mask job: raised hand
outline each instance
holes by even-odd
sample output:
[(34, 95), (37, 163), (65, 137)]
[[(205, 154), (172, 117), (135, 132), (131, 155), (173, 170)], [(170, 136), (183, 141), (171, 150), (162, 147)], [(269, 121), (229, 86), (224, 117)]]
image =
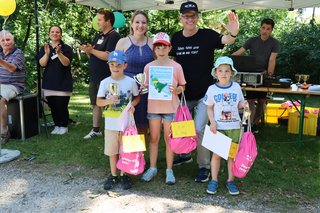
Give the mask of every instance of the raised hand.
[(44, 50), (46, 55), (49, 55), (50, 53), (50, 48), (48, 43), (45, 43), (44, 46)]
[(233, 12), (232, 12), (228, 14), (228, 21), (227, 25), (224, 25), (224, 26), (231, 34), (232, 35), (236, 36), (238, 34), (239, 30), (239, 24), (238, 15)]

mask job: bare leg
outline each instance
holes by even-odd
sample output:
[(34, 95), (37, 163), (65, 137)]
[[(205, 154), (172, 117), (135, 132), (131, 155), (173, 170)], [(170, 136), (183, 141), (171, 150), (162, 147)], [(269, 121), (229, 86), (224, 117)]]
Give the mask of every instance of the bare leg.
[(113, 156), (109, 156), (110, 169), (112, 176), (117, 176), (117, 171), (116, 164), (118, 159), (118, 155), (111, 155)]
[(100, 127), (100, 122), (102, 115), (102, 108), (97, 106), (98, 105), (92, 105), (93, 109), (93, 127)]
[(218, 174), (220, 169), (220, 165), (221, 157), (214, 153), (212, 154), (211, 165), (211, 172), (212, 180), (218, 181)]
[(261, 120), (264, 113), (265, 108), (266, 104), (266, 99), (258, 99), (258, 102), (256, 108), (255, 117), (253, 123), (254, 124), (258, 125), (260, 120)]
[(232, 173), (232, 167), (233, 159), (232, 158), (228, 158), (228, 163), (227, 161), (228, 166), (227, 164), (228, 168), (228, 181), (227, 179), (228, 183), (230, 181), (234, 181), (234, 177)]
[(158, 147), (160, 139), (161, 129), (161, 118), (157, 118), (159, 119), (155, 119), (149, 120), (150, 132), (150, 138), (149, 149), (150, 163), (150, 167), (155, 168), (156, 168), (157, 163), (158, 151)]
[(0, 105), (1, 121), (1, 134), (6, 133), (8, 129), (7, 126), (7, 101), (3, 98), (1, 98), (0, 101)]
[(174, 154), (171, 150), (169, 144), (169, 137), (170, 131), (171, 121), (164, 120), (164, 138), (166, 145), (166, 157), (167, 169), (172, 169), (173, 164)]

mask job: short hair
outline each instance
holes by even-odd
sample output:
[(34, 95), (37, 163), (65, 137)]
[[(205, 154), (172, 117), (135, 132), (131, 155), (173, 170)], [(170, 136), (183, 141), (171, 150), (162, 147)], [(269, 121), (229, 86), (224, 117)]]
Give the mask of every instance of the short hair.
[(11, 34), (12, 33), (6, 30), (2, 30), (1, 32), (0, 30), (0, 36), (2, 37), (6, 37), (4, 36), (9, 35), (13, 40), (14, 38), (15, 37)]
[(51, 25), (49, 29), (49, 34), (50, 32), (53, 27), (57, 27), (59, 29), (61, 34), (62, 34), (62, 28), (58, 25)]
[(270, 18), (266, 18), (261, 21), (261, 26), (264, 24), (271, 25), (273, 29), (275, 24), (274, 21)]
[(113, 26), (114, 22), (115, 22), (115, 18), (113, 12), (104, 10), (105, 9), (99, 9), (98, 12), (98, 14), (103, 15), (105, 20), (106, 21), (110, 20), (111, 25)]
[[(132, 15), (130, 20), (130, 24), (132, 24), (134, 20), (137, 15), (142, 15), (146, 18), (147, 24), (148, 26), (149, 22), (149, 19), (147, 13), (144, 13), (146, 12), (140, 10), (136, 10)], [(130, 27), (130, 34), (133, 35), (133, 30), (131, 26)]]

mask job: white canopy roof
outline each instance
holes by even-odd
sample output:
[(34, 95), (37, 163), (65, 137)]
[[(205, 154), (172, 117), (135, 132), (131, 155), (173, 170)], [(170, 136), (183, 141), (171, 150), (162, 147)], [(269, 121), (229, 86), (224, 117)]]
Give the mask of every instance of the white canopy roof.
[[(320, 0), (194, 0), (197, 4), (200, 10), (205, 11), (221, 9), (227, 10), (236, 9), (294, 9), (312, 7), (320, 7)], [(63, 0), (66, 1), (71, 2), (79, 4), (87, 5), (99, 8), (110, 8), (116, 10), (128, 11), (129, 10), (178, 10), (182, 2), (184, 2), (187, 0)]]

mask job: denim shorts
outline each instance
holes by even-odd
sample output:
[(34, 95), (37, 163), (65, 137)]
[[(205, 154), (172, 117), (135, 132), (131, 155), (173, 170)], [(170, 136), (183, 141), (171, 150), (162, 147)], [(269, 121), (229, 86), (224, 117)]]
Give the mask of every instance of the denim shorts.
[(147, 119), (151, 120), (161, 118), (164, 120), (171, 121), (175, 120), (174, 119), (174, 117), (175, 113), (158, 114), (155, 113), (148, 113), (147, 115)]

